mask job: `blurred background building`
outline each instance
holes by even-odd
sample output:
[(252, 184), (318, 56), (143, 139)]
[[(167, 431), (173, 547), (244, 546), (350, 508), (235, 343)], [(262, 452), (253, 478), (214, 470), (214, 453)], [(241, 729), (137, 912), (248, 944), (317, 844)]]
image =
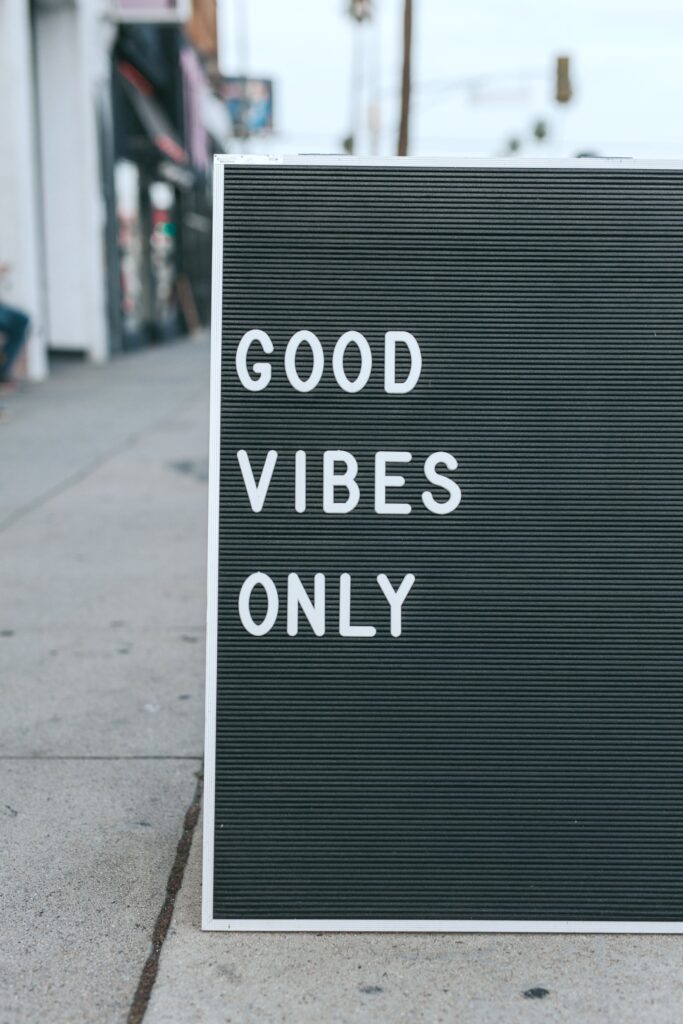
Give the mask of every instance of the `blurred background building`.
[(683, 157), (678, 107), (683, 97), (683, 66), (678, 57), (683, 28), (681, 0), (517, 0), (486, 0), (473, 6), (444, 0), (243, 0), (0, 0), (0, 265), (9, 264), (9, 274), (0, 275), (0, 300), (27, 310), (33, 323), (24, 371), (34, 380), (47, 375), (51, 353), (77, 353), (100, 363), (114, 354), (197, 331), (208, 321), (210, 297), (211, 159), (213, 152), (350, 153), (358, 155), (547, 156)]
[(6, 0), (0, 0), (0, 260), (11, 266), (3, 299), (28, 311), (34, 324), (27, 352), (27, 375), (38, 380), (47, 373), (50, 351), (83, 353), (95, 361), (105, 361), (111, 353), (199, 329), (207, 321), (210, 295), (211, 155), (229, 147), (230, 122), (225, 103), (218, 95), (216, 0)]

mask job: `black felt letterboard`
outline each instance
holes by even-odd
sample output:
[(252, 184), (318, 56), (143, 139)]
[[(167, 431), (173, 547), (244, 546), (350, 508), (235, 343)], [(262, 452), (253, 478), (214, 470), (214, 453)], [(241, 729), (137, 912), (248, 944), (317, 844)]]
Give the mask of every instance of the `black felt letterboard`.
[[(214, 922), (388, 924), (503, 923), (683, 922), (683, 171), (674, 167), (571, 164), (562, 167), (327, 163), (312, 161), (218, 164), (223, 181), (219, 242), (220, 449), (214, 493), (217, 530), (215, 649), (215, 753), (210, 723), (209, 910)], [(415, 389), (398, 396), (384, 391), (384, 336), (391, 330), (409, 331), (419, 344), (423, 367)], [(323, 511), (323, 452), (348, 451), (357, 461), (358, 504), (345, 515)], [(283, 368), (287, 343), (300, 329), (315, 333), (325, 355), (321, 381), (307, 394), (293, 388)], [(335, 343), (349, 329), (363, 334), (372, 352), (372, 371), (362, 391), (345, 393), (332, 374)], [(423, 503), (425, 459), (433, 452), (453, 453), (461, 503), (448, 515), (433, 515)], [(261, 637), (246, 631), (238, 610), (240, 589), (253, 572), (269, 576), (280, 602), (273, 626)], [(296, 574), (312, 598), (317, 573), (325, 576), (325, 634), (317, 637), (301, 611), (297, 636), (287, 635), (288, 575)], [(410, 515), (376, 513), (375, 456), (378, 451), (409, 452), (412, 460), (386, 468), (406, 481), (386, 492), (387, 500), (411, 504)], [(243, 387), (236, 370), (237, 345), (254, 328), (268, 333), (274, 352), (252, 345), (246, 362), (270, 365), (269, 385), (257, 393)], [(246, 451), (257, 483), (269, 450), (278, 456), (261, 512), (253, 512), (236, 453)], [(376, 580), (383, 572), (396, 586), (407, 573), (416, 578), (402, 608), (401, 636), (391, 636), (389, 606)], [(376, 627), (373, 638), (339, 635), (341, 574), (351, 576), (351, 621)], [(295, 456), (306, 452), (306, 511), (295, 511)], [(255, 621), (268, 613), (265, 590), (256, 585), (250, 599)], [(352, 344), (344, 364), (351, 379), (362, 365)], [(304, 344), (296, 357), (302, 379), (313, 367)]]

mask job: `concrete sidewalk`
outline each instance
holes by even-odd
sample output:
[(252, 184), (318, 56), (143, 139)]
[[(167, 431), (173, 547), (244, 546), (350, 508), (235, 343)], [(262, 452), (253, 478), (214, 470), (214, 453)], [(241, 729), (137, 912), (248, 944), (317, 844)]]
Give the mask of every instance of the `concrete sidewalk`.
[(7, 399), (0, 428), (2, 598), (0, 602), (0, 780), (0, 870), (2, 881), (0, 1022), (126, 1021), (148, 955), (154, 924), (163, 904), (186, 811), (193, 800), (201, 767), (204, 657), (208, 345), (184, 343), (123, 358), (104, 368), (75, 364), (58, 370), (52, 380)]
[[(0, 1024), (137, 1022), (151, 991), (144, 1024), (296, 1024), (466, 1021), (481, 1024), (547, 1021), (675, 1024), (683, 1001), (683, 938), (672, 936), (551, 936), (204, 934), (199, 930), (201, 841), (198, 829), (192, 833), (202, 752), (208, 382), (208, 345), (184, 343), (119, 359), (105, 368), (69, 364), (46, 383), (9, 399), (0, 428), (2, 487), (0, 491), (0, 687), (3, 713), (0, 717)], [(175, 907), (173, 901), (190, 843), (189, 859)]]

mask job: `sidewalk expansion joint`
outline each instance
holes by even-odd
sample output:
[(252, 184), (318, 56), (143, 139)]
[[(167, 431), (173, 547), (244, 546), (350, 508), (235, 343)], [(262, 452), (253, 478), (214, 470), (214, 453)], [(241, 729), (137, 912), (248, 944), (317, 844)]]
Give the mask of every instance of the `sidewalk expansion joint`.
[(167, 881), (165, 897), (153, 930), (151, 950), (142, 970), (137, 988), (127, 1020), (127, 1024), (141, 1024), (145, 1015), (157, 976), (162, 948), (171, 923), (176, 899), (182, 885), (184, 875), (200, 810), (203, 784), (201, 775), (199, 776), (193, 800), (185, 815), (182, 833), (177, 846), (175, 858)]

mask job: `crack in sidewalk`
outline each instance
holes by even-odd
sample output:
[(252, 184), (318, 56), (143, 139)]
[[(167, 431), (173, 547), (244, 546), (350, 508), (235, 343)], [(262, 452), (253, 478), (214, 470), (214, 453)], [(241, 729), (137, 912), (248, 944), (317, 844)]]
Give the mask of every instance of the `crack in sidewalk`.
[(152, 937), (151, 951), (143, 967), (127, 1020), (127, 1024), (140, 1024), (146, 1013), (158, 972), (162, 948), (170, 926), (177, 896), (180, 891), (200, 811), (203, 786), (203, 780), (200, 773), (193, 800), (185, 815), (182, 833), (177, 846), (175, 858), (167, 881), (165, 897), (153, 930)]

